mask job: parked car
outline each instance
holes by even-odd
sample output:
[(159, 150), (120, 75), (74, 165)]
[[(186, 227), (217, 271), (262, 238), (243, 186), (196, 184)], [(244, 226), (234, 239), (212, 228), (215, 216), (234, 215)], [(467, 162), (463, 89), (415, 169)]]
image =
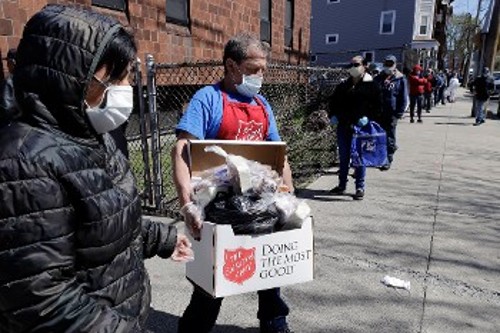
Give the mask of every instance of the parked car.
[(498, 98), (500, 94), (500, 71), (494, 71), (492, 74), (494, 81), (494, 90), (492, 96)]
[[(492, 71), (493, 85), (493, 90), (491, 94), (492, 99), (493, 98), (498, 98), (500, 95), (500, 71), (494, 71), (493, 73)], [(472, 94), (473, 90), (473, 83), (474, 79), (470, 76), (468, 83), (468, 87)]]

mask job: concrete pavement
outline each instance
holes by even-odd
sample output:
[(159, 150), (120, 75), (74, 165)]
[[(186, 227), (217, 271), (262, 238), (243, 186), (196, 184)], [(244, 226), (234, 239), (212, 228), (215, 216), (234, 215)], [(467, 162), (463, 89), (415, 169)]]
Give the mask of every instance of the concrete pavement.
[[(291, 309), (289, 320), (291, 328), (297, 333), (345, 332), (350, 333), (378, 332), (382, 333), (500, 333), (500, 210), (497, 206), (500, 198), (500, 121), (491, 119), (481, 126), (472, 126), (473, 120), (470, 116), (471, 99), (462, 88), (456, 103), (436, 107), (429, 113), (424, 113), (423, 124), (410, 124), (408, 116), (400, 121), (398, 128), (398, 149), (392, 169), (384, 172), (374, 169), (368, 170), (366, 194), (364, 201), (355, 201), (349, 196), (331, 196), (327, 191), (336, 185), (337, 176), (332, 172), (323, 176), (299, 193), (311, 206), (315, 220), (315, 278), (313, 282), (284, 287), (282, 291)], [(153, 258), (147, 264), (153, 287), (152, 313), (148, 322), (152, 332), (176, 332), (177, 322), (189, 300), (192, 288), (184, 277), (184, 265)], [(214, 333), (258, 333), (256, 292), (225, 298)], [(411, 282), (411, 292), (387, 287), (380, 282), (386, 274)], [(348, 183), (348, 193), (354, 194), (353, 180)], [(489, 107), (497, 112), (494, 101)]]

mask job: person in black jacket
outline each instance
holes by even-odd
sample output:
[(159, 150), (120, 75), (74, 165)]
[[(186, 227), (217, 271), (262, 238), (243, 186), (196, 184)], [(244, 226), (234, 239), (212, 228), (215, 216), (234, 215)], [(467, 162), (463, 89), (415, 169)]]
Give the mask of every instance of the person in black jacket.
[[(340, 165), (339, 174), (339, 181), (338, 185), (330, 191), (332, 194), (343, 195), (346, 190), (351, 153), (351, 144), (353, 133), (353, 128), (355, 125), (362, 126), (366, 125), (370, 119), (379, 122), (381, 119), (381, 91), (379, 87), (373, 80), (372, 76), (366, 72), (365, 62), (362, 56), (355, 56), (351, 61), (349, 68), (349, 78), (338, 85), (329, 99), (329, 115), (332, 119), (332, 123), (337, 124), (337, 141), (339, 152)], [(356, 200), (362, 200), (365, 192), (365, 181), (366, 167), (355, 167), (355, 183), (356, 191), (353, 197)]]
[(494, 87), (492, 78), (490, 75), (489, 68), (484, 67), (482, 71), (482, 75), (476, 78), (473, 82), (474, 99), (475, 117), (475, 123), (472, 125), (477, 126), (483, 124), (485, 121), (485, 111), (487, 103), (490, 97), (490, 94)]
[(136, 53), (134, 38), (116, 20), (90, 11), (58, 5), (49, 5), (33, 16), (26, 25), (18, 48), (16, 68), (13, 77), (15, 96), (20, 115), (3, 123), (0, 133), (0, 278), (0, 332), (14, 333), (77, 332), (143, 332), (151, 300), (150, 285), (143, 260), (156, 255), (180, 261), (188, 260), (193, 254), (186, 236), (177, 233), (174, 227), (142, 218), (139, 194), (128, 162), (107, 132), (126, 120), (132, 107), (132, 93), (126, 77)]

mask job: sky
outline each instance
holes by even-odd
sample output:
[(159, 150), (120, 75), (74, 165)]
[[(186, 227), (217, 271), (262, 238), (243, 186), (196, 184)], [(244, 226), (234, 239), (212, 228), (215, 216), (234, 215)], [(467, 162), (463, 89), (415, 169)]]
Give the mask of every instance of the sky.
[[(475, 17), (477, 12), (477, 8), (479, 1), (480, 0), (456, 0), (452, 3), (454, 10), (454, 14), (470, 13), (473, 17)], [(482, 0), (482, 8), (487, 8), (486, 4), (488, 4), (490, 0)], [(484, 15), (484, 13), (481, 14)]]

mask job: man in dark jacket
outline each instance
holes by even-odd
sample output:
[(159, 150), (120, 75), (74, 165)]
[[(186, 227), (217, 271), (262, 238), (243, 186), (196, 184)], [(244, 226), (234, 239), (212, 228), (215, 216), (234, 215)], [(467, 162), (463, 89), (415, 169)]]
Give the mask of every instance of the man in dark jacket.
[(177, 235), (176, 229), (164, 224), (142, 219), (140, 199), (129, 164), (107, 132), (125, 120), (132, 109), (132, 90), (126, 78), (136, 51), (134, 39), (116, 20), (88, 11), (65, 6), (49, 5), (32, 17), (25, 27), (16, 58), (17, 63), (13, 78), (17, 105), (21, 113), (0, 131), (0, 277), (0, 332), (18, 333), (69, 332), (142, 332), (151, 300), (150, 286), (143, 259), (156, 256), (186, 261), (192, 254), (189, 243), (184, 235)]
[(387, 135), (387, 152), (388, 163), (380, 168), (382, 170), (389, 170), (393, 160), (394, 154), (397, 149), (396, 138), (396, 128), (398, 121), (403, 115), (408, 102), (408, 90), (406, 78), (404, 76), (396, 67), (397, 60), (394, 55), (390, 55), (385, 58), (383, 70), (379, 76), (375, 78), (375, 82), (379, 85), (382, 92), (382, 117), (380, 125), (383, 127)]
[(482, 125), (485, 121), (485, 109), (488, 101), (490, 97), (490, 94), (493, 89), (493, 80), (489, 72), (489, 68), (485, 67), (482, 72), (482, 75), (476, 78), (473, 82), (474, 99), (475, 117), (475, 121), (474, 126)]
[[(329, 192), (339, 195), (344, 194), (346, 189), (351, 153), (351, 144), (354, 125), (363, 126), (367, 124), (369, 120), (380, 122), (381, 114), (381, 92), (379, 87), (373, 80), (371, 75), (367, 73), (364, 60), (362, 56), (355, 56), (351, 61), (349, 68), (349, 78), (338, 85), (329, 100), (329, 115), (332, 119), (332, 123), (337, 124), (337, 141), (339, 152), (340, 165), (339, 168), (339, 184)], [(355, 183), (356, 191), (353, 197), (356, 200), (362, 200), (365, 192), (365, 180), (366, 168), (362, 166), (355, 168)]]

